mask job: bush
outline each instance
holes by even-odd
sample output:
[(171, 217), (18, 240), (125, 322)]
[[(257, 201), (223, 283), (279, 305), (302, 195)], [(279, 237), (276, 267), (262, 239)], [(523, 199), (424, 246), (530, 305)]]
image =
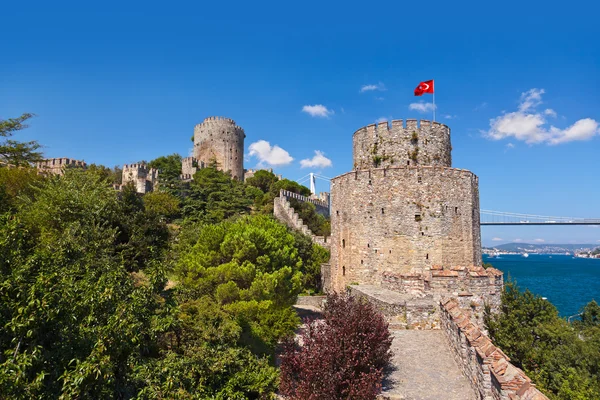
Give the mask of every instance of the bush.
[(384, 370), (390, 362), (392, 354), (390, 349), (392, 340), (387, 324), (383, 316), (377, 312), (371, 304), (349, 296), (333, 294), (328, 296), (323, 320), (308, 322), (306, 330), (302, 333), (298, 343), (289, 337), (284, 343), (281, 359), (281, 381), (280, 386), (281, 394), (290, 400), (309, 399), (330, 400), (337, 399), (374, 399), (381, 390), (381, 384), (384, 374)]

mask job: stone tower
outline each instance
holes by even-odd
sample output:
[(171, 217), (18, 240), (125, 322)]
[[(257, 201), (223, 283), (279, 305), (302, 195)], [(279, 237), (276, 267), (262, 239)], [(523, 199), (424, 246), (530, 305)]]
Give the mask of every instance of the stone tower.
[(245, 134), (243, 129), (237, 125), (232, 119), (221, 117), (210, 117), (194, 127), (194, 156), (199, 166), (207, 166), (216, 160), (218, 168), (223, 171), (230, 171), (232, 178), (238, 180), (243, 180), (244, 176), (243, 159)]
[(350, 283), (380, 284), (386, 274), (413, 275), (426, 276), (432, 268), (461, 266), (468, 267), (481, 265), (481, 240), (480, 236), (478, 178), (471, 172), (451, 167), (450, 128), (438, 122), (407, 120), (405, 127), (402, 120), (394, 120), (389, 127), (387, 122), (367, 126), (356, 131), (353, 136), (353, 154), (354, 170), (331, 180), (331, 273), (329, 289), (342, 290)]
[(144, 194), (152, 191), (156, 189), (158, 185), (158, 170), (153, 168), (149, 168), (143, 163), (137, 163), (133, 164), (124, 164), (122, 172), (122, 185), (125, 185), (131, 181), (135, 185), (137, 193), (141, 193)]

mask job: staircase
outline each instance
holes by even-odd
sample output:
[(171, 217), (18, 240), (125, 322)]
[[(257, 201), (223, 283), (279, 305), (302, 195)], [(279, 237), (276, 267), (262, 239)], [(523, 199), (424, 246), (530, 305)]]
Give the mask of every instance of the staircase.
[(304, 223), (282, 192), (279, 196), (274, 199), (274, 216), (280, 221), (293, 229), (301, 232), (310, 237), (313, 242), (330, 250), (330, 244), (325, 236), (316, 236)]

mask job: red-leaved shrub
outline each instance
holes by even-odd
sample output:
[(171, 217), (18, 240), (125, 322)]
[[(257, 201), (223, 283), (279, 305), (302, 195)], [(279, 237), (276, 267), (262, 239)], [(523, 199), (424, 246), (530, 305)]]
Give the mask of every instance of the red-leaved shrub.
[(296, 342), (293, 337), (286, 340), (281, 357), (281, 371), (280, 392), (288, 400), (332, 400), (345, 399), (360, 400), (375, 399), (380, 392), (385, 369), (391, 360), (392, 354), (390, 349), (392, 340), (387, 323), (382, 315), (370, 304), (365, 301), (346, 295), (333, 294), (328, 296), (324, 312), (324, 318), (320, 320), (308, 321), (306, 328)]

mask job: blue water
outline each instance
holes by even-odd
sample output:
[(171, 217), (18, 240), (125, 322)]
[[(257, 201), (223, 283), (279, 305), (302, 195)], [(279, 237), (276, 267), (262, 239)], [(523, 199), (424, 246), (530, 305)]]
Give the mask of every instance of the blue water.
[(561, 316), (565, 317), (579, 313), (580, 309), (593, 299), (600, 303), (600, 259), (573, 258), (572, 256), (560, 255), (546, 255), (530, 254), (527, 258), (520, 255), (502, 255), (498, 257), (490, 258), (484, 255), (483, 259), (485, 263), (491, 263), (494, 267), (503, 271), (505, 281), (509, 275), (516, 282), (521, 290), (528, 289), (532, 292), (546, 298), (556, 306)]

